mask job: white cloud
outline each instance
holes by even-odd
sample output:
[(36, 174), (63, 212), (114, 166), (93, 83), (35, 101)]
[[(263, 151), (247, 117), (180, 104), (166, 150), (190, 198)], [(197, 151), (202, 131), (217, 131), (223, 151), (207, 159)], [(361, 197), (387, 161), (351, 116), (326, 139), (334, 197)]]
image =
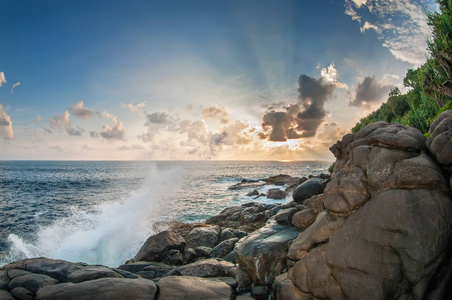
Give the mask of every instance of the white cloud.
[[(12, 140), (14, 137), (13, 129), (12, 128), (12, 124), (10, 116), (5, 113), (3, 109), (3, 105), (1, 103), (0, 105), (0, 137), (2, 137), (6, 140)], [(3, 73), (1, 71), (0, 75)]]
[(4, 74), (4, 72), (0, 72), (0, 88), (4, 82), (5, 84), (6, 82), (6, 78)]
[(81, 101), (75, 104), (70, 107), (70, 111), (78, 118), (82, 119), (86, 119), (91, 118), (93, 114), (92, 110), (85, 107), (84, 108), (84, 103), (85, 102)]
[(108, 124), (103, 125), (100, 135), (102, 137), (109, 141), (118, 140), (125, 140), (125, 129), (124, 129), (121, 121), (117, 121), (116, 117), (114, 117), (110, 120), (112, 120), (112, 126), (111, 128)]
[(137, 104), (130, 103), (126, 104), (125, 103), (121, 103), (121, 107), (124, 108), (128, 109), (132, 112), (135, 112), (141, 115), (144, 113), (145, 101), (142, 102)]
[[(72, 136), (81, 136), (84, 131), (84, 129), (77, 126), (77, 129), (73, 128), (71, 123), (69, 119), (70, 115), (68, 111), (65, 111), (61, 116), (55, 113), (53, 119), (52, 118), (48, 118), (48, 123), (49, 121), (50, 128), (59, 128), (64, 127), (67, 133)], [(52, 132), (49, 128), (48, 132), (52, 134)]]
[(366, 20), (364, 24), (360, 29), (360, 31), (363, 33), (368, 30), (372, 29), (376, 32), (380, 34), (382, 34), (382, 30), (377, 26), (372, 24), (367, 21)]
[[(393, 54), (395, 58), (409, 63), (416, 67), (424, 63), (427, 50), (426, 41), (430, 34), (430, 30), (427, 24), (427, 18), (424, 12), (424, 6), (419, 3), (415, 3), (410, 0), (379, 0), (375, 1), (355, 0), (346, 0), (346, 8), (345, 13), (361, 24), (360, 28), (361, 32), (371, 29), (375, 30), (378, 34), (383, 46), (387, 48)], [(371, 23), (365, 19), (364, 11), (361, 10), (365, 7), (372, 13), (374, 19)], [(434, 4), (434, 0), (429, 0), (427, 4)]]
[(230, 116), (226, 109), (226, 107), (222, 104), (217, 104), (217, 105), (209, 107), (205, 107), (203, 110), (203, 115), (205, 119), (219, 119), (221, 123), (225, 124), (229, 122), (230, 120)]
[(335, 87), (343, 89), (348, 89), (348, 85), (344, 83), (339, 82), (338, 80), (339, 76), (338, 72), (333, 63), (326, 68), (322, 68), (321, 72), (321, 76), (326, 82), (334, 85)]
[(14, 84), (13, 85), (11, 89), (11, 93), (13, 93), (14, 88), (20, 85), (20, 82), (18, 82)]

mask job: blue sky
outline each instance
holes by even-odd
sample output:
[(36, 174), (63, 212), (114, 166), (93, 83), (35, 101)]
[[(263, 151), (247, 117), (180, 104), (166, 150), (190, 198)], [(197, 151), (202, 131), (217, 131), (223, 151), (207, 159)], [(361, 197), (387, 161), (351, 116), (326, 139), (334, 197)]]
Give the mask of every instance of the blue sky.
[(28, 1), (3, 0), (0, 7), (0, 159), (299, 159), (333, 159), (327, 147), (348, 132), (357, 120), (381, 104), (392, 86), (402, 87), (402, 81), (407, 69), (419, 66), (424, 60), (428, 33), (423, 7), (433, 11), (436, 7), (434, 1), (367, 1), (363, 0), (247, 1)]

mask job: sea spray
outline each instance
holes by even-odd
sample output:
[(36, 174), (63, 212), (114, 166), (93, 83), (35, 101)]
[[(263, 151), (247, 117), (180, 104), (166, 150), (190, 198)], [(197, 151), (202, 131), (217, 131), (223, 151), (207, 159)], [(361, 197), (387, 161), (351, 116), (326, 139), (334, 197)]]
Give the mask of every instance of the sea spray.
[(142, 188), (121, 201), (103, 203), (96, 206), (89, 211), (81, 210), (73, 206), (68, 207), (68, 216), (57, 220), (47, 226), (40, 227), (33, 242), (27, 242), (15, 234), (11, 234), (8, 238), (10, 245), (10, 255), (9, 260), (43, 256), (77, 262), (106, 265), (112, 267), (117, 267), (128, 259), (133, 258), (147, 237), (153, 233), (152, 226), (154, 222), (167, 220), (172, 202), (170, 193), (176, 193), (183, 181), (183, 172), (178, 168), (173, 168), (169, 170), (159, 170), (152, 168)]

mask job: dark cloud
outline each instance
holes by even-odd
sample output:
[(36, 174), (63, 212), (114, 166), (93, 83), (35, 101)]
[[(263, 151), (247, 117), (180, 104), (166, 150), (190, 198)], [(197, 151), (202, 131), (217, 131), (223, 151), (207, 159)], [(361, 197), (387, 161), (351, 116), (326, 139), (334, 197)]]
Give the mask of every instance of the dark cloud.
[(326, 114), (324, 105), (331, 95), (336, 87), (334, 84), (324, 83), (322, 78), (317, 79), (303, 74), (299, 77), (298, 84), (299, 102), (295, 104), (291, 104), (286, 107), (284, 111), (279, 111), (271, 110), (264, 115), (262, 124), (263, 132), (259, 133), (259, 137), (270, 141), (281, 142), (287, 141), (287, 139), (298, 139), (304, 137), (311, 137), (315, 135), (317, 129), (322, 122)]
[(83, 119), (87, 119), (92, 117), (93, 113), (93, 111), (92, 110), (82, 106), (84, 106), (83, 100), (73, 105), (69, 108), (72, 113), (78, 118)]
[(170, 124), (174, 122), (175, 118), (168, 113), (164, 112), (153, 112), (155, 113), (147, 114), (146, 117), (147, 122), (146, 120), (145, 126), (149, 125), (150, 124)]
[(154, 112), (146, 115), (146, 121), (144, 125), (146, 127), (146, 131), (139, 136), (138, 137), (142, 139), (145, 143), (154, 141), (156, 136), (162, 131), (174, 131), (178, 130), (179, 124), (178, 125), (179, 120), (174, 116), (168, 113), (164, 112)]
[(366, 76), (362, 82), (358, 84), (355, 96), (351, 97), (350, 104), (352, 106), (363, 107), (370, 108), (370, 105), (376, 103), (381, 103), (386, 99), (389, 92), (393, 86), (385, 82), (378, 82), (375, 78), (375, 76), (372, 77)]
[(89, 133), (92, 138), (98, 138), (99, 137), (99, 133), (94, 131), (92, 131), (90, 132)]

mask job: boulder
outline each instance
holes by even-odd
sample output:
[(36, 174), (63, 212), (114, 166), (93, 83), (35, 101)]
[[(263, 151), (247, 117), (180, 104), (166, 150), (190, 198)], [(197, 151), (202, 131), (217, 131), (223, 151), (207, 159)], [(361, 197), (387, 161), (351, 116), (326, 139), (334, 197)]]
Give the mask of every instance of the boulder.
[[(0, 299), (3, 300), (15, 300), (10, 292), (9, 292), (5, 290), (0, 289)], [(20, 299), (19, 297), (18, 299)]]
[(7, 271), (5, 270), (0, 270), (0, 290), (5, 290), (9, 287), (8, 286), (10, 280), (7, 274)]
[(183, 251), (185, 246), (185, 242), (184, 238), (170, 231), (164, 231), (148, 238), (138, 252), (132, 261), (138, 262), (139, 261), (161, 261), (164, 256), (166, 251), (173, 249)]
[(85, 268), (72, 272), (68, 277), (68, 281), (70, 282), (77, 283), (89, 280), (92, 280), (106, 277), (119, 278), (124, 278), (120, 274), (106, 267), (102, 266), (86, 266)]
[(299, 233), (295, 227), (280, 225), (275, 221), (271, 221), (262, 228), (254, 232), (241, 240), (236, 247), (236, 261), (240, 267), (248, 273), (256, 284), (261, 285), (271, 284), (275, 276), (281, 273), (286, 267), (286, 256), (288, 249), (289, 243), (297, 237)]
[(155, 262), (143, 268), (138, 274), (142, 275), (142, 272), (153, 272), (153, 278), (158, 278), (170, 275), (175, 272), (176, 267), (161, 263)]
[(130, 279), (108, 278), (99, 279), (77, 283), (66, 283), (43, 287), (37, 292), (37, 299), (44, 300), (58, 300), (62, 299), (69, 300), (84, 300), (97, 299), (101, 300), (118, 299), (156, 299), (157, 287), (153, 281), (145, 279)]
[(154, 262), (148, 262), (150, 261), (143, 262), (145, 261), (141, 261), (139, 262), (134, 262), (122, 265), (118, 267), (118, 269), (130, 272), (135, 274), (141, 271), (147, 266), (154, 264)]
[(271, 188), (273, 189), (269, 189), (267, 193), (267, 198), (272, 199), (280, 200), (281, 199), (285, 199), (286, 195), (287, 197), (287, 192), (283, 191), (278, 188)]
[(251, 197), (252, 196), (256, 196), (260, 194), (258, 190), (254, 190), (250, 192), (245, 195)]
[(27, 300), (31, 300), (35, 299), (35, 295), (30, 291), (22, 287), (16, 287), (10, 291), (10, 294), (15, 297), (12, 299)]
[(321, 194), (323, 191), (325, 183), (324, 179), (314, 177), (304, 182), (294, 189), (292, 196), (294, 201), (298, 202), (302, 202), (307, 199), (315, 195)]
[(43, 274), (51, 277), (61, 282), (67, 282), (70, 274), (75, 271), (80, 270), (86, 267), (86, 264), (80, 263), (74, 263), (62, 260), (51, 259), (42, 257), (38, 258), (26, 259), (14, 262), (3, 267), (3, 269), (9, 272), (14, 269), (19, 269), (38, 274)]
[(291, 220), (291, 224), (301, 230), (303, 230), (307, 227), (315, 220), (317, 215), (314, 211), (313, 209), (309, 208), (297, 212), (294, 214)]
[(297, 212), (298, 212), (298, 209), (296, 208), (286, 208), (288, 209), (283, 209), (278, 212), (275, 216), (275, 219), (279, 224), (284, 225), (289, 225), (291, 224), (293, 215)]
[(210, 257), (216, 257), (221, 258), (225, 256), (233, 250), (235, 245), (238, 241), (240, 239), (236, 238), (232, 238), (227, 240), (226, 240), (217, 245), (215, 248), (213, 248), (210, 254)]
[[(219, 277), (227, 275), (227, 270), (225, 269), (225, 265), (215, 259), (210, 259), (200, 260), (193, 263), (177, 267), (176, 270), (177, 273), (183, 276), (209, 277)], [(232, 263), (230, 267), (234, 266)]]
[(203, 246), (199, 246), (194, 249), (194, 251), (197, 257), (209, 257), (211, 252), (212, 252), (212, 248)]
[(58, 282), (57, 280), (46, 275), (38, 274), (26, 274), (28, 275), (18, 276), (11, 280), (8, 286), (9, 291), (19, 287), (25, 289), (29, 291), (33, 294), (36, 294), (39, 289), (46, 286), (57, 284)]
[(429, 132), (431, 134), (427, 140), (427, 146), (430, 151), (435, 157), (440, 164), (450, 173), (452, 173), (452, 110), (447, 110), (438, 116), (438, 118), (431, 124)]
[(179, 250), (175, 249), (171, 249), (166, 252), (164, 257), (162, 261), (163, 262), (170, 265), (179, 265), (183, 264), (184, 259), (182, 254)]
[(247, 234), (247, 232), (242, 231), (230, 228), (223, 228), (221, 231), (220, 238), (220, 242), (227, 240), (231, 238), (236, 238), (240, 239), (246, 236)]
[(231, 299), (232, 297), (232, 289), (228, 284), (220, 280), (208, 279), (190, 276), (170, 276), (162, 278), (158, 283), (159, 287), (159, 300), (172, 300), (176, 299), (195, 300), (204, 299), (202, 300)]
[(220, 230), (220, 226), (211, 226), (207, 227), (201, 227), (195, 228), (186, 236), (187, 247), (194, 248), (201, 246), (213, 248), (217, 245), (219, 238)]

